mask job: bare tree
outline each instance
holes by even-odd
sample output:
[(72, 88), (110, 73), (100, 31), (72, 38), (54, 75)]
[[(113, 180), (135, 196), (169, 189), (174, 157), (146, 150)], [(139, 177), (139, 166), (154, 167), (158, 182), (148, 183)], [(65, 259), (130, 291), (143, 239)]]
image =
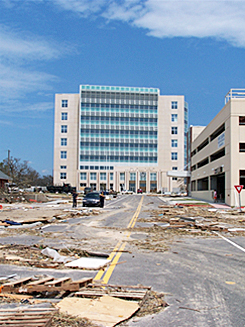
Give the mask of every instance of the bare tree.
[(28, 161), (24, 160), (26, 161), (21, 162), (21, 159), (11, 157), (3, 160), (0, 164), (0, 170), (9, 176), (12, 181), (20, 187), (39, 186), (53, 185), (52, 184), (52, 176), (45, 176), (41, 177), (39, 173), (34, 169), (29, 166)]

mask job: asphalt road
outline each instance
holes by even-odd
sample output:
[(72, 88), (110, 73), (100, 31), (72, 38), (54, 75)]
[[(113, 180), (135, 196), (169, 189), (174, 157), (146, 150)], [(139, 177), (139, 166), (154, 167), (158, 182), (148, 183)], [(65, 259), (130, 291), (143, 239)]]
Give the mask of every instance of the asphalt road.
[[(109, 253), (114, 263), (112, 268), (100, 274), (100, 271), (72, 271), (72, 277), (76, 279), (89, 276), (99, 279), (111, 284), (126, 285), (140, 285), (151, 286), (154, 291), (166, 293), (165, 300), (170, 306), (157, 314), (140, 318), (133, 318), (122, 325), (139, 327), (152, 326), (180, 327), (184, 326), (199, 327), (224, 327), (245, 327), (245, 252), (216, 235), (209, 238), (205, 237), (187, 236), (165, 240), (168, 244), (168, 250), (164, 252), (157, 252), (139, 247), (132, 242), (136, 240), (145, 241), (149, 238), (147, 233), (137, 227), (142, 226), (139, 220), (150, 216), (151, 210), (157, 209), (159, 204), (164, 203), (157, 197), (150, 197), (143, 195), (125, 195), (111, 201), (107, 201), (101, 215), (70, 219), (62, 224), (53, 224), (43, 230), (42, 236), (18, 235), (11, 237), (0, 238), (2, 244), (10, 243), (33, 244), (41, 240), (42, 244), (61, 246), (65, 243), (69, 247), (69, 239), (79, 244), (83, 248)], [(17, 273), (22, 277), (28, 276), (32, 273), (40, 273), (40, 269), (1, 265), (1, 275)], [(245, 239), (241, 237), (227, 237), (241, 247), (245, 249)], [(71, 270), (52, 272), (53, 275), (65, 276), (71, 274)]]
[[(211, 327), (216, 326), (232, 326), (241, 327), (245, 326), (245, 313), (244, 309), (245, 301), (245, 253), (236, 247), (217, 236), (211, 238), (189, 237), (177, 239), (170, 243), (168, 251), (163, 252), (145, 251), (133, 247), (132, 253), (123, 252), (118, 260), (123, 264), (116, 265), (108, 281), (113, 284), (130, 285), (140, 284), (150, 286), (156, 291), (165, 293), (169, 307), (156, 315), (131, 320), (123, 325), (128, 326), (165, 326), (172, 327), (189, 326), (202, 327), (207, 326)], [(108, 226), (127, 227), (139, 204), (142, 196), (138, 195), (124, 197), (104, 209), (108, 210), (110, 206), (121, 205), (124, 210), (121, 214), (111, 215), (102, 222)], [(156, 209), (158, 205), (162, 203), (158, 198), (144, 196), (143, 203), (137, 219), (148, 217), (150, 209)], [(245, 248), (245, 239), (232, 237), (232, 241)], [(134, 229), (132, 228), (130, 239), (134, 236)], [(125, 250), (131, 247), (126, 244)]]

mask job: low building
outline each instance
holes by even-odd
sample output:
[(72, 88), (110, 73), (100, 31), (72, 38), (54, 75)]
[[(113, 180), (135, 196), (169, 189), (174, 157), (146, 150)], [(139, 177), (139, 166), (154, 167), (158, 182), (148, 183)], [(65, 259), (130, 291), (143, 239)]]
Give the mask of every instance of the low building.
[(9, 182), (10, 179), (9, 176), (8, 176), (1, 171), (0, 172), (0, 189), (4, 189), (5, 188), (5, 184)]
[[(232, 206), (239, 206), (238, 195), (234, 185), (245, 185), (245, 89), (231, 89), (225, 97), (225, 106), (206, 127), (190, 127), (189, 134), (189, 140), (191, 140), (190, 155), (190, 160), (191, 178), (190, 185), (191, 195), (196, 198), (206, 200), (212, 202), (215, 190), (218, 196), (217, 200)], [(241, 191), (241, 202), (245, 206), (245, 192)]]

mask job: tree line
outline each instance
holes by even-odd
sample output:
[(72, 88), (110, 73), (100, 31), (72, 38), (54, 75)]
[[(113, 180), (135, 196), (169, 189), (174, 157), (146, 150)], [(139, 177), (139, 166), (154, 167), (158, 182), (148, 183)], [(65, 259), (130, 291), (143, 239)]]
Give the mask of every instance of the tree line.
[(51, 175), (47, 175), (41, 176), (36, 170), (29, 166), (28, 161), (24, 160), (22, 163), (21, 159), (17, 158), (10, 157), (5, 159), (1, 162), (0, 163), (0, 170), (8, 176), (9, 176), (10, 180), (18, 186), (24, 188), (22, 187), (39, 186), (43, 186), (52, 185), (53, 183), (53, 178)]

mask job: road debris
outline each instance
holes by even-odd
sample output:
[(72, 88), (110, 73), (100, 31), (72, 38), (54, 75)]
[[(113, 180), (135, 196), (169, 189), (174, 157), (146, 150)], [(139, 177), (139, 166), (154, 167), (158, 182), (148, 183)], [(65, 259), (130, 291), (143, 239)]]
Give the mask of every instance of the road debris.
[(24, 326), (41, 327), (50, 326), (52, 320), (53, 314), (58, 310), (54, 308), (34, 308), (18, 307), (16, 308), (0, 309), (0, 322), (1, 326), (5, 326), (14, 327), (18, 326), (22, 327)]
[(72, 259), (61, 255), (55, 250), (53, 249), (49, 249), (51, 248), (47, 247), (41, 251), (41, 253), (47, 256), (52, 258), (54, 262), (63, 263), (67, 263), (68, 261), (72, 261)]
[[(148, 314), (152, 314), (164, 309), (168, 305), (164, 300), (164, 294), (157, 293), (151, 290), (151, 287), (140, 285), (111, 285), (96, 283), (93, 282), (93, 278), (90, 277), (75, 281), (68, 277), (58, 278), (58, 279), (51, 276), (40, 275), (38, 276), (32, 276), (16, 280), (2, 285), (2, 292), (0, 298), (4, 298), (10, 301), (29, 304), (40, 303), (44, 303), (44, 300), (53, 302), (60, 311), (56, 312), (53, 326), (95, 326), (99, 322), (104, 326), (112, 326), (131, 317), (133, 315), (140, 317)], [(27, 321), (24, 322), (22, 314), (23, 326), (28, 326)], [(23, 310), (18, 306), (14, 312)], [(33, 307), (29, 305), (28, 310), (31, 308), (35, 311)], [(66, 325), (65, 322), (70, 323)]]
[(99, 258), (79, 258), (79, 259), (69, 262), (64, 265), (67, 267), (73, 267), (87, 269), (93, 269), (95, 270), (100, 269), (107, 266), (111, 261), (111, 260)]
[(72, 298), (66, 298), (56, 305), (62, 313), (69, 313), (70, 315), (77, 316), (91, 320), (92, 322), (101, 326), (110, 327), (114, 326), (119, 323), (125, 320), (130, 318), (135, 312), (139, 310), (139, 306), (137, 302), (124, 300), (116, 298), (106, 295), (105, 295), (97, 299), (87, 299), (74, 297)]

